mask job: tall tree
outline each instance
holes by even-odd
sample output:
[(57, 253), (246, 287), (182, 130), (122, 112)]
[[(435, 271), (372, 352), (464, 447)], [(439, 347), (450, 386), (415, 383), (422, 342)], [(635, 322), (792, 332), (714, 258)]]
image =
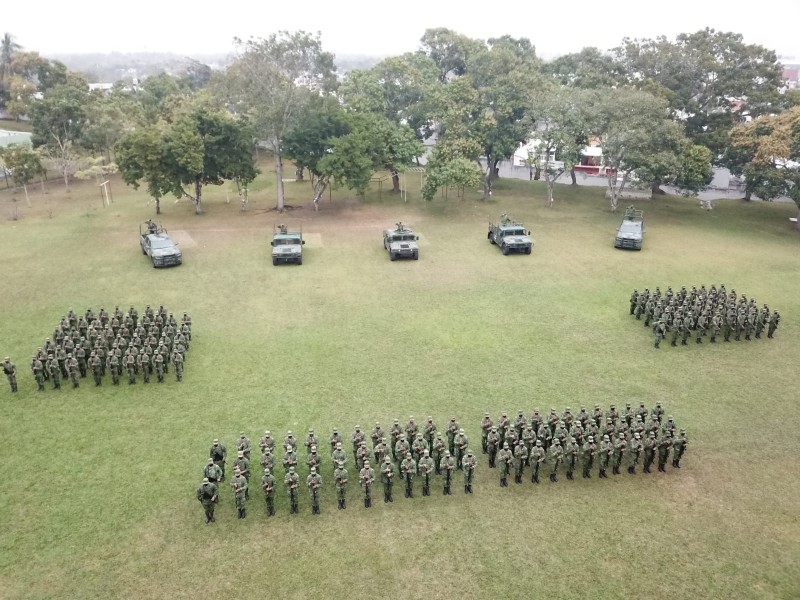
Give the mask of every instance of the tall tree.
[[(152, 197), (155, 204), (156, 214), (161, 214), (160, 199), (170, 193), (175, 193), (178, 188), (174, 174), (175, 169), (171, 168), (169, 162), (171, 158), (168, 154), (164, 131), (156, 125), (150, 125), (132, 131), (124, 135), (116, 145), (116, 158), (124, 182), (137, 190), (141, 182), (146, 183), (148, 194)], [(176, 194), (179, 198), (181, 193)]]
[(27, 185), (36, 178), (44, 175), (44, 169), (39, 154), (27, 145), (22, 145), (12, 144), (5, 148), (0, 148), (0, 155), (7, 170), (10, 171), (12, 178), (16, 184), (23, 186), (27, 204), (31, 205), (27, 189)]
[(5, 103), (7, 96), (7, 90), (6, 83), (7, 79), (13, 72), (11, 66), (16, 53), (23, 47), (14, 41), (14, 37), (10, 33), (6, 32), (0, 40), (0, 93), (0, 102)]
[(481, 41), (473, 39), (446, 28), (432, 28), (425, 31), (421, 39), (421, 47), (423, 52), (432, 59), (439, 69), (439, 81), (445, 84), (450, 76), (460, 76), (465, 74), (467, 70), (467, 64), (473, 53), (483, 51), (484, 45)]
[(563, 55), (543, 65), (542, 69), (545, 74), (553, 76), (561, 85), (578, 88), (587, 89), (607, 88), (626, 83), (623, 64), (616, 59), (612, 54), (605, 53), (594, 47), (585, 47), (580, 52)]
[(273, 154), (277, 184), (277, 210), (282, 211), (285, 207), (283, 181), (282, 145), (285, 137), (298, 122), (298, 116), (316, 95), (330, 91), (336, 87), (334, 56), (323, 51), (320, 37), (303, 31), (292, 32), (282, 31), (263, 39), (237, 40), (239, 55), (227, 71), (230, 94), (235, 109), (247, 115), (259, 140), (263, 141)]

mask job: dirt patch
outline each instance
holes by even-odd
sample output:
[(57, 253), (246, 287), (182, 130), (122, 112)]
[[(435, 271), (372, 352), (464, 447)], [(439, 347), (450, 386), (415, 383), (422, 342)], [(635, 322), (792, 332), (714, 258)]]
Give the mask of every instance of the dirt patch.
[(180, 245), (186, 248), (196, 247), (197, 243), (186, 230), (170, 230), (170, 236)]

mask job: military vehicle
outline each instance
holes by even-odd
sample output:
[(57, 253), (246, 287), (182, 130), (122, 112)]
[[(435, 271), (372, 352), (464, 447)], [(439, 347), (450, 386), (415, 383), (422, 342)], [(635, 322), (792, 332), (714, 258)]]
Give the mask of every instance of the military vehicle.
[(624, 216), (616, 234), (615, 241), (615, 248), (641, 250), (645, 228), (643, 218), (643, 211), (630, 206), (626, 210)]
[(302, 266), (302, 258), (303, 250), (302, 246), (306, 243), (302, 236), (302, 232), (290, 232), (285, 224), (281, 224), (273, 229), (273, 237), (271, 242), (272, 250), (272, 262), (274, 266), (280, 263), (288, 263), (292, 262)]
[(150, 220), (140, 225), (140, 245), (143, 254), (148, 256), (151, 260), (154, 268), (161, 267), (178, 265), (182, 264), (182, 255), (177, 243), (173, 241), (166, 231), (161, 225)]
[(531, 253), (533, 245), (533, 241), (530, 237), (530, 231), (525, 229), (523, 224), (514, 221), (507, 214), (503, 214), (498, 224), (490, 222), (487, 236), (490, 243), (498, 245), (505, 256), (513, 252), (519, 252), (527, 254)]
[(417, 242), (419, 238), (413, 231), (405, 226), (402, 222), (398, 222), (395, 229), (390, 229), (384, 230), (383, 242), (385, 249), (389, 252), (390, 260), (394, 261), (400, 258), (410, 258), (418, 261), (419, 253)]

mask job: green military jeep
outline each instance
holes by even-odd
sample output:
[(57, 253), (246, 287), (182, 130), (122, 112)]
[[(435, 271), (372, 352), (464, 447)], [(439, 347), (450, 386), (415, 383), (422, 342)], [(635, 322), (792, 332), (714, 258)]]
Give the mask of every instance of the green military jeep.
[(290, 232), (286, 225), (281, 224), (274, 228), (271, 244), (272, 248), (272, 262), (274, 266), (280, 263), (295, 263), (301, 266), (302, 262), (303, 246), (305, 243), (302, 236), (302, 232)]
[(629, 206), (617, 231), (615, 239), (615, 248), (641, 250), (642, 246), (645, 229), (643, 218), (643, 211), (635, 209), (633, 206)]
[(384, 230), (384, 235), (383, 242), (385, 249), (389, 252), (390, 260), (394, 261), (400, 258), (409, 258), (418, 261), (419, 253), (417, 242), (419, 238), (413, 231), (405, 226), (402, 222), (398, 222), (395, 229), (390, 229)]
[(503, 254), (507, 255), (513, 252), (517, 252), (530, 254), (533, 246), (533, 242), (530, 236), (530, 231), (525, 229), (522, 223), (514, 222), (507, 214), (503, 214), (499, 223), (490, 222), (487, 237), (491, 244), (498, 245), (501, 249)]

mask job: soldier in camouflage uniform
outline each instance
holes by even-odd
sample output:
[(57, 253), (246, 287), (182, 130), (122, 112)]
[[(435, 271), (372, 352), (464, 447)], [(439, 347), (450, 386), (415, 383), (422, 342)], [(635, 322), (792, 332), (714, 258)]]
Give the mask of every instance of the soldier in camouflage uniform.
[(305, 439), (304, 444), (306, 448), (307, 454), (310, 453), (312, 447), (318, 447), (318, 438), (314, 432), (314, 428), (310, 428), (308, 434)]
[(198, 501), (200, 501), (204, 509), (207, 524), (215, 521), (214, 513), (215, 505), (218, 500), (218, 489), (216, 483), (210, 482), (208, 478), (204, 478), (198, 488), (196, 493)]
[(176, 379), (178, 382), (182, 381), (184, 361), (184, 357), (180, 351), (176, 349), (172, 355), (172, 361), (175, 367)]
[(579, 451), (579, 448), (574, 437), (569, 437), (564, 449), (564, 458), (567, 470), (566, 473), (567, 480), (574, 480), (574, 471), (577, 464), (577, 459)]
[(624, 433), (620, 433), (613, 444), (613, 458), (612, 473), (616, 475), (620, 475), (620, 467), (627, 445)]
[(364, 466), (359, 473), (359, 479), (364, 498), (364, 504), (365, 508), (371, 508), (371, 496), (372, 488), (375, 478), (374, 470), (370, 466), (369, 462), (366, 462)]
[(234, 494), (235, 503), (238, 513), (238, 518), (242, 519), (246, 517), (246, 507), (245, 503), (248, 490), (248, 483), (246, 478), (241, 473), (238, 468), (234, 468), (234, 475), (231, 480), (230, 484)]
[(498, 457), (500, 465), (500, 483), (501, 487), (507, 487), (507, 479), (514, 461), (514, 456), (508, 442), (503, 442), (503, 448), (498, 452)]
[(51, 353), (48, 357), (47, 365), (46, 365), (49, 376), (53, 383), (54, 389), (60, 389), (61, 387), (60, 381), (61, 375), (60, 368), (57, 361)]
[(416, 465), (410, 452), (405, 455), (404, 459), (400, 465), (400, 473), (405, 484), (405, 498), (413, 498), (413, 481), (416, 474)]
[(316, 446), (312, 446), (310, 452), (307, 457), (306, 462), (309, 469), (315, 468), (318, 473), (321, 471), (321, 457), (317, 451)]
[(550, 449), (550, 465), (551, 471), (550, 478), (551, 482), (557, 482), (557, 471), (563, 460), (563, 449), (558, 439), (554, 439)]
[(644, 467), (643, 469), (645, 473), (651, 473), (651, 466), (654, 461), (656, 449), (657, 447), (656, 432), (651, 430), (643, 444), (644, 456)]
[(635, 474), (636, 470), (643, 447), (639, 433), (635, 433), (630, 443), (629, 452), (629, 459), (628, 474)]
[(261, 482), (262, 489), (264, 492), (267, 509), (267, 517), (275, 515), (274, 504), (274, 490), (276, 482), (275, 478), (272, 474), (270, 468), (265, 468), (264, 471)]
[(528, 451), (521, 439), (515, 447), (513, 453), (513, 463), (515, 471), (515, 475), (514, 480), (516, 484), (521, 484), (525, 465), (528, 459)]
[(16, 381), (17, 370), (15, 364), (10, 361), (10, 357), (5, 357), (2, 365), (3, 367), (3, 371), (7, 378), (11, 389), (12, 394), (17, 392), (17, 379)]
[(532, 469), (531, 482), (538, 484), (539, 482), (539, 471), (546, 458), (546, 453), (543, 447), (541, 439), (537, 439), (536, 444), (531, 451), (530, 460), (531, 467)]
[(286, 486), (290, 504), (290, 514), (294, 514), (299, 513), (298, 498), (299, 476), (295, 471), (295, 467), (291, 466), (285, 476), (284, 482)]
[(472, 494), (472, 485), (474, 478), (474, 473), (477, 466), (477, 459), (474, 455), (471, 449), (468, 449), (465, 457), (462, 462), (462, 468), (464, 475), (464, 485), (465, 493)]
[(222, 471), (215, 463), (214, 465), (213, 459), (209, 458), (206, 466), (204, 469), (203, 474), (204, 478), (207, 478), (211, 483), (218, 484), (222, 479)]
[(593, 465), (596, 449), (593, 436), (589, 436), (587, 442), (581, 449), (583, 473), (583, 478), (591, 478), (591, 474), (590, 472)]
[(345, 452), (342, 447), (342, 442), (336, 442), (336, 447), (332, 454), (332, 460), (334, 464), (340, 464), (344, 465), (347, 461), (347, 457)]
[(451, 487), (453, 472), (457, 467), (454, 459), (448, 450), (444, 450), (444, 455), (440, 462), (440, 470), (443, 476), (443, 495), (452, 495), (451, 491)]
[(336, 489), (338, 505), (338, 509), (342, 510), (346, 508), (346, 491), (348, 480), (348, 473), (344, 466), (344, 463), (336, 463), (336, 467), (334, 473), (334, 480)]
[(666, 325), (663, 319), (659, 319), (653, 328), (655, 336), (655, 340), (654, 347), (658, 349), (662, 340), (666, 337), (667, 329)]
[(447, 449), (446, 444), (442, 436), (442, 432), (437, 431), (432, 448), (432, 457), (434, 462), (436, 474), (441, 476), (441, 462)]
[(322, 479), (318, 473), (316, 468), (312, 466), (306, 482), (310, 494), (312, 514), (320, 514), (319, 498), (321, 493)]
[(672, 443), (672, 435), (669, 433), (660, 440), (658, 447), (658, 452), (659, 456), (658, 461), (658, 470), (661, 472), (666, 472), (665, 466), (668, 459)]
[(416, 439), (413, 442), (411, 450), (414, 460), (418, 462), (422, 457), (425, 451), (429, 449), (428, 445), (423, 436), (422, 432), (418, 432), (416, 435)]
[(410, 452), (410, 445), (407, 439), (405, 434), (401, 434), (395, 446), (396, 459), (399, 464), (404, 458), (406, 454)]
[(599, 478), (607, 478), (606, 471), (609, 463), (610, 457), (613, 452), (613, 446), (608, 435), (604, 435), (599, 447)]
[(383, 484), (384, 492), (384, 503), (393, 502), (392, 491), (395, 472), (395, 467), (390, 457), (386, 456), (380, 465), (381, 479), (381, 483)]
[(214, 439), (210, 448), (209, 456), (220, 469), (222, 474), (220, 481), (224, 481), (225, 473), (225, 466), (227, 451), (224, 445), (220, 443), (218, 439)]
[(437, 432), (437, 427), (433, 420), (432, 416), (428, 416), (428, 417), (424, 425), (423, 431), (424, 437), (429, 449), (433, 448), (434, 439)]
[(156, 353), (153, 362), (155, 371), (157, 378), (158, 383), (164, 383), (165, 363), (162, 353)]
[(768, 325), (768, 333), (767, 337), (770, 339), (774, 339), (774, 334), (779, 324), (780, 320), (780, 314), (776, 309), (769, 318)]
[(336, 449), (338, 444), (343, 444), (343, 439), (337, 428), (334, 428), (329, 440), (330, 445), (332, 454)]
[(418, 462), (418, 470), (422, 479), (422, 485), (423, 487), (422, 496), (430, 496), (430, 483), (431, 477), (435, 469), (434, 462), (430, 455), (429, 449), (425, 449), (422, 456)]
[(356, 424), (353, 434), (351, 435), (351, 439), (353, 447), (353, 452), (354, 456), (357, 456), (359, 449), (366, 438), (365, 434), (361, 430), (360, 426)]
[(37, 385), (38, 391), (44, 391), (45, 389), (44, 383), (45, 379), (44, 374), (44, 366), (41, 360), (40, 361), (37, 355), (32, 358), (31, 368), (33, 372)]
[[(250, 462), (244, 455), (244, 451), (237, 451), (237, 458), (234, 462), (234, 469), (239, 471), (242, 476), (246, 479), (249, 485), (250, 469)], [(245, 488), (245, 499), (249, 500), (249, 489)]]
[(685, 429), (680, 429), (679, 435), (673, 439), (672, 445), (673, 451), (673, 455), (672, 466), (675, 468), (680, 468), (680, 461), (686, 450), (688, 444), (688, 440)]

